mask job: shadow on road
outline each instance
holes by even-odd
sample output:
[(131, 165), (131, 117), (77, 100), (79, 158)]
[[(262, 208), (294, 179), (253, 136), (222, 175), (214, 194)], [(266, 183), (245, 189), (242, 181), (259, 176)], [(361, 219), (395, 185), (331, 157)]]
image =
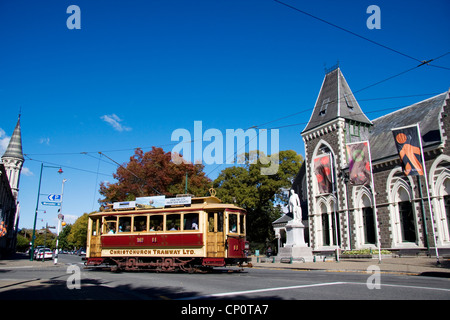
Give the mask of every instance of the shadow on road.
[[(153, 288), (149, 287), (135, 287), (128, 285), (110, 286), (103, 281), (92, 279), (81, 279), (79, 289), (69, 289), (66, 279), (60, 279), (63, 277), (67, 277), (67, 274), (49, 279), (36, 279), (20, 281), (16, 281), (0, 286), (0, 300), (103, 300), (119, 300), (123, 301), (136, 300), (182, 300), (187, 299), (191, 301), (196, 299), (207, 300), (223, 300), (219, 297), (206, 297), (194, 291), (187, 291), (182, 287)], [(281, 298), (277, 296), (264, 296), (263, 300), (280, 300)], [(248, 297), (236, 295), (231, 298), (237, 300), (248, 299)], [(253, 298), (258, 300), (258, 297)]]

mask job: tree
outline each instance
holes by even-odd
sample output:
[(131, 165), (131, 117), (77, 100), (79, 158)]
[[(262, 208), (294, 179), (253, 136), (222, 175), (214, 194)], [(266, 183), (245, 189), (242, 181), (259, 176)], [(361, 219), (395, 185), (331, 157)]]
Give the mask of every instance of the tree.
[(73, 249), (74, 245), (68, 239), (69, 236), (71, 232), (72, 226), (72, 224), (66, 224), (61, 230), (59, 234), (59, 244), (58, 242), (59, 248), (66, 249)]
[(272, 175), (265, 175), (261, 174), (261, 168), (270, 166), (262, 164), (268, 161), (260, 161), (262, 156), (255, 152), (243, 155), (245, 162), (244, 166), (239, 167), (235, 166), (224, 169), (214, 181), (214, 186), (217, 190), (217, 195), (222, 201), (230, 203), (235, 203), (247, 210), (247, 234), (250, 241), (262, 243), (267, 240), (272, 241), (274, 237), (272, 226), (272, 222), (281, 216), (282, 212), (281, 205), (286, 205), (288, 201), (288, 191), (303, 162), (302, 156), (291, 150), (281, 151), (278, 155), (278, 171)]
[(17, 240), (16, 247), (16, 251), (21, 252), (26, 252), (30, 247), (29, 240), (22, 235), (21, 234), (17, 234)]
[(83, 215), (79, 217), (71, 227), (69, 235), (67, 237), (67, 241), (77, 248), (83, 247), (86, 248), (87, 239), (88, 219), (88, 213), (84, 213)]
[(100, 193), (105, 197), (100, 202), (109, 202), (133, 200), (137, 197), (156, 195), (160, 194), (169, 196), (185, 192), (186, 172), (188, 176), (188, 193), (201, 196), (206, 194), (208, 189), (211, 185), (211, 180), (207, 177), (203, 171), (204, 166), (200, 164), (195, 164), (184, 162), (177, 164), (173, 162), (171, 152), (166, 152), (161, 148), (153, 147), (151, 151), (144, 153), (140, 148), (136, 149), (134, 155), (130, 157), (130, 161), (117, 169), (116, 173), (113, 175), (117, 182), (112, 184), (110, 183), (105, 184), (102, 182), (100, 186)]

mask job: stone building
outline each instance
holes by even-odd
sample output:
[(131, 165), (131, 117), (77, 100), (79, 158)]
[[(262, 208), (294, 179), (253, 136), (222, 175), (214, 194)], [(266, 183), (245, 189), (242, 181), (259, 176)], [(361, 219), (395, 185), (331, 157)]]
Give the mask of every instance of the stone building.
[(20, 207), (17, 200), (18, 198), (20, 175), (24, 160), (22, 145), (20, 121), (20, 115), (6, 150), (1, 158), (0, 169), (0, 259), (15, 251), (16, 239), (18, 228)]
[[(450, 248), (450, 146), (447, 138), (450, 131), (450, 107), (449, 92), (446, 92), (373, 120), (369, 120), (354, 97), (339, 67), (326, 73), (311, 118), (301, 134), (305, 145), (305, 163), (292, 187), (300, 197), (306, 212), (302, 213), (309, 232), (307, 241), (314, 251), (335, 250), (338, 246), (342, 249), (352, 249), (377, 248), (379, 240), (382, 248), (394, 250), (426, 250), (432, 248)], [(420, 127), (427, 172), (432, 212), (430, 212), (424, 176), (407, 177), (403, 173), (391, 129), (419, 123)], [(352, 185), (348, 182), (348, 163), (345, 144), (359, 141), (369, 141), (376, 198), (374, 200), (372, 186)], [(323, 155), (329, 155), (331, 160), (332, 192), (321, 193), (318, 181), (314, 173), (314, 161)], [(290, 220), (288, 215), (274, 222), (275, 233), (282, 234), (283, 222)]]

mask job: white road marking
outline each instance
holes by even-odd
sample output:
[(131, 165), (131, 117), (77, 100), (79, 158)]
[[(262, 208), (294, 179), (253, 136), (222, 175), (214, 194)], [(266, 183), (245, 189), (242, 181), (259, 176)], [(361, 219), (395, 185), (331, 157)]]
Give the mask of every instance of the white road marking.
[[(381, 287), (394, 287), (405, 288), (414, 289), (431, 290), (442, 291), (446, 292), (450, 292), (450, 289), (440, 288), (427, 287), (415, 286), (402, 285), (392, 284), (381, 284), (380, 283)], [(344, 282), (345, 284), (362, 285), (366, 285), (366, 283), (348, 282)]]
[[(290, 286), (259, 289), (240, 291), (228, 292), (212, 294), (200, 296), (189, 297), (178, 299), (181, 300), (192, 300), (209, 298), (218, 297), (224, 297), (238, 295), (258, 293), (286, 290), (300, 289), (314, 287), (329, 286), (346, 284), (349, 285), (362, 285), (366, 286), (366, 283), (350, 282), (333, 282), (329, 283), (321, 283), (305, 285)], [(381, 287), (394, 287), (414, 289), (427, 290), (432, 290), (439, 291), (450, 292), (450, 289), (440, 288), (427, 287), (413, 286), (402, 285), (390, 284), (381, 284)]]
[(288, 290), (305, 288), (314, 287), (334, 285), (341, 284), (345, 284), (345, 282), (334, 282), (330, 283), (322, 283), (306, 285), (302, 285), (282, 287), (259, 289), (240, 291), (220, 293), (213, 294), (201, 296), (190, 297), (179, 299), (182, 300), (187, 300), (202, 299), (212, 297), (223, 297), (235, 295), (248, 294), (266, 292), (275, 291)]

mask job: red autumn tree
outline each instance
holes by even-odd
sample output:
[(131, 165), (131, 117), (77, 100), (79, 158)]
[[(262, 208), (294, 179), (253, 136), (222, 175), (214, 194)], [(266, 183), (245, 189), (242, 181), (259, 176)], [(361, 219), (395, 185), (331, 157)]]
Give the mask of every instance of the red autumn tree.
[(160, 195), (172, 196), (181, 193), (185, 193), (186, 172), (188, 176), (188, 193), (198, 196), (206, 195), (212, 184), (211, 180), (207, 177), (203, 171), (204, 166), (201, 164), (195, 164), (184, 162), (177, 164), (173, 162), (171, 152), (166, 152), (161, 148), (152, 147), (152, 150), (145, 153), (140, 149), (136, 149), (134, 155), (130, 157), (130, 161), (119, 167), (113, 177), (118, 181), (115, 183), (101, 183), (99, 193), (105, 197), (99, 202), (109, 202), (133, 200), (137, 197)]

